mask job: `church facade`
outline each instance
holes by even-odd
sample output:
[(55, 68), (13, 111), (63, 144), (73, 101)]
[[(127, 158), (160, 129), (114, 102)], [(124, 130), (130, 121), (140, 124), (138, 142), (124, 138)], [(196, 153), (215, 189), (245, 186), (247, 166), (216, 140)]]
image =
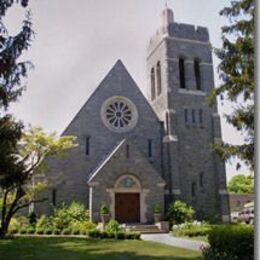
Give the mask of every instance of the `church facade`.
[(216, 106), (209, 107), (207, 97), (214, 85), (211, 45), (207, 28), (175, 23), (172, 10), (166, 8), (162, 14), (162, 25), (150, 41), (147, 52), (148, 90), (147, 99), (142, 93), (121, 61), (117, 62), (65, 130), (62, 135), (73, 135), (77, 137), (78, 146), (69, 151), (64, 160), (48, 159), (51, 184), (48, 191), (49, 203), (57, 205), (63, 202), (82, 201), (89, 209), (92, 221), (99, 221), (100, 204), (105, 203), (109, 208), (111, 217), (122, 223), (152, 223), (154, 206), (160, 204), (163, 214), (169, 202), (179, 199), (194, 207), (198, 216), (205, 214), (220, 214), (225, 222), (229, 220), (229, 206), (226, 182), (225, 165), (212, 150), (211, 144), (221, 141), (220, 119)]

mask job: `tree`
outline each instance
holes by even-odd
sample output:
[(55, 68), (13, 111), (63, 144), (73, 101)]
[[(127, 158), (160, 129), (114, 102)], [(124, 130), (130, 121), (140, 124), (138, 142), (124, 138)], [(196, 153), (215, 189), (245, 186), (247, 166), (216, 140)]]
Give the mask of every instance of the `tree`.
[[(20, 96), (24, 88), (22, 80), (27, 74), (29, 67), (31, 67), (31, 63), (26, 61), (25, 62), (21, 61), (21, 56), (24, 50), (29, 48), (33, 32), (29, 14), (26, 15), (22, 28), (19, 33), (13, 36), (10, 36), (6, 27), (3, 22), (3, 18), (6, 14), (8, 9), (16, 3), (21, 5), (24, 9), (27, 5), (29, 0), (8, 0), (10, 1), (0, 0), (0, 181), (4, 182), (5, 179), (18, 171), (22, 170), (23, 165), (16, 163), (15, 153), (18, 141), (22, 135), (23, 126), (21, 122), (16, 122), (9, 113), (7, 115), (7, 109), (10, 103), (17, 100), (18, 96)], [(1, 186), (0, 191), (1, 193)]]
[(70, 136), (64, 136), (59, 138), (54, 134), (47, 135), (41, 128), (29, 128), (29, 130), (23, 133), (22, 137), (13, 150), (14, 154), (12, 155), (16, 163), (11, 163), (11, 167), (7, 167), (5, 173), (0, 180), (0, 188), (2, 191), (2, 198), (0, 204), (2, 215), (1, 213), (0, 236), (4, 236), (7, 232), (10, 221), (14, 214), (21, 209), (29, 206), (33, 203), (43, 202), (44, 198), (39, 198), (39, 194), (46, 186), (46, 177), (42, 182), (38, 182), (33, 186), (33, 181), (40, 173), (42, 178), (43, 174), (46, 170), (46, 158), (50, 156), (62, 156), (66, 150), (76, 146), (74, 137)]
[(254, 182), (252, 177), (250, 176), (246, 176), (242, 174), (240, 174), (232, 177), (230, 181), (228, 183), (228, 191), (234, 193), (253, 193), (254, 191)]
[(10, 103), (16, 101), (21, 94), (24, 88), (22, 80), (27, 75), (28, 69), (32, 66), (30, 62), (26, 61), (21, 61), (21, 56), (24, 50), (29, 48), (33, 32), (29, 14), (27, 14), (20, 32), (14, 36), (8, 35), (8, 31), (3, 22), (3, 18), (6, 14), (7, 11), (13, 4), (18, 3), (23, 7), (27, 7), (28, 0), (14, 1), (16, 0), (0, 0), (0, 148), (0, 178), (4, 178), (4, 176), (10, 168), (19, 167), (15, 163), (15, 159), (13, 155), (17, 141), (21, 138), (23, 126), (21, 122), (15, 122), (11, 115), (7, 113), (7, 109)]
[(232, 124), (237, 130), (244, 134), (245, 137), (243, 145), (234, 145), (223, 142), (215, 146), (216, 152), (225, 160), (235, 156), (239, 158), (252, 168), (254, 167), (254, 88), (255, 90), (254, 81), (254, 18), (255, 2), (252, 0), (237, 0), (231, 2), (230, 6), (220, 11), (220, 15), (227, 17), (231, 23), (227, 26), (222, 27), (222, 38), (223, 44), (221, 49), (215, 49), (216, 56), (220, 59), (220, 63), (218, 67), (220, 77), (222, 84), (214, 90), (211, 97), (212, 102), (218, 94), (224, 97), (234, 105), (234, 111), (230, 114), (226, 116), (228, 123)]
[(30, 61), (20, 61), (21, 56), (26, 49), (27, 51), (30, 46), (31, 41), (34, 34), (32, 28), (32, 24), (29, 13), (27, 13), (20, 32), (14, 36), (8, 35), (8, 31), (6, 27), (3, 23), (3, 18), (6, 14), (7, 10), (15, 3), (20, 3), (22, 7), (26, 7), (29, 1), (30, 0), (0, 0), (0, 107), (7, 109), (10, 102), (17, 100), (18, 96), (20, 96), (24, 88), (22, 79), (27, 76), (27, 72), (32, 65)]

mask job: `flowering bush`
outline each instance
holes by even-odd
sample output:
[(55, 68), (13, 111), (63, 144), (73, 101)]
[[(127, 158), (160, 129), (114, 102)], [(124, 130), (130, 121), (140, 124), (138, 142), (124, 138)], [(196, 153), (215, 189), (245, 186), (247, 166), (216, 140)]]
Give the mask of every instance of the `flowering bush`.
[(172, 230), (172, 234), (176, 236), (186, 236), (190, 237), (201, 236), (207, 236), (212, 228), (212, 225), (195, 221), (192, 223), (188, 223), (177, 225), (173, 225)]
[(177, 200), (177, 201), (170, 203), (168, 207), (167, 214), (168, 220), (173, 224), (179, 224), (187, 222), (191, 222), (193, 219), (194, 211), (192, 207), (181, 201)]

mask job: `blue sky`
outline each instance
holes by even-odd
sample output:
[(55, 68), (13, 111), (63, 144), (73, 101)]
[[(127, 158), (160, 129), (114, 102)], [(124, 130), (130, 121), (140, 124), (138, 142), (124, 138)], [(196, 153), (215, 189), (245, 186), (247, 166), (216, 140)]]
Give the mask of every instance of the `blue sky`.
[[(33, 16), (34, 29), (37, 34), (30, 50), (24, 55), (22, 59), (30, 59), (36, 67), (26, 80), (27, 84), (27, 90), (16, 104), (12, 105), (11, 110), (17, 117), (27, 123), (45, 128), (48, 131), (54, 131), (61, 133), (116, 61), (120, 57), (145, 95), (147, 91), (146, 68), (145, 60), (146, 56), (146, 49), (149, 39), (160, 25), (160, 14), (164, 6), (164, 0), (76, 0), (72, 1), (56, 0), (31, 0), (30, 8)], [(168, 0), (168, 6), (173, 9), (175, 16), (175, 21), (209, 27), (211, 42), (214, 47), (221, 47), (221, 32), (220, 27), (228, 21), (217, 13), (231, 1), (225, 0)], [(11, 33), (17, 32), (25, 11), (17, 7), (9, 11), (6, 20)], [(226, 124), (222, 117), (222, 130), (224, 140), (233, 143), (240, 143), (243, 139), (232, 127)], [(227, 163), (228, 180), (236, 172), (235, 163), (231, 164)], [(233, 108), (229, 105), (219, 105), (221, 115)], [(214, 57), (215, 73), (215, 84), (219, 83), (216, 67), (219, 61)], [(248, 172), (246, 168), (242, 166), (241, 172)]]

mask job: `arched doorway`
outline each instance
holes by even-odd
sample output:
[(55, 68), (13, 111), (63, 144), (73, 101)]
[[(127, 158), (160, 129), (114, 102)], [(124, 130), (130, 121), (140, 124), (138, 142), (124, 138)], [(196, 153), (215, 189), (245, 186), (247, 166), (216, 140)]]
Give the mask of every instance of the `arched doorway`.
[(115, 186), (114, 200), (115, 202), (114, 206), (115, 208), (115, 219), (121, 223), (139, 223), (141, 215), (141, 185), (138, 179), (131, 175), (123, 175), (116, 181)]

